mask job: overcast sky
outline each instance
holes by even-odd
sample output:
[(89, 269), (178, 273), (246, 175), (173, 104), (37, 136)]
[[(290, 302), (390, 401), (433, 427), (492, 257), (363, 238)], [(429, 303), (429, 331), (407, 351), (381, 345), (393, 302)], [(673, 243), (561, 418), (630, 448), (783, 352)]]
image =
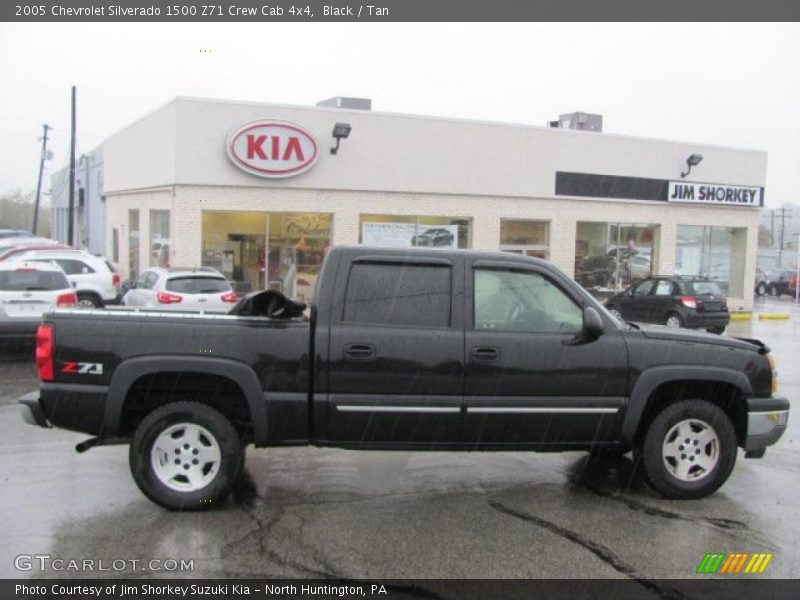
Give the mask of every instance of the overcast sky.
[(183, 95), (307, 105), (338, 94), (372, 98), (374, 110), (540, 125), (562, 113), (578, 110), (603, 114), (606, 132), (768, 150), (767, 206), (800, 200), (800, 24), (291, 24), (4, 24), (0, 25), (0, 193), (19, 188), (24, 192), (35, 190), (42, 123), (51, 124), (54, 158), (48, 170), (58, 169), (68, 161), (70, 85), (78, 85), (78, 153), (92, 149), (111, 134), (177, 95)]

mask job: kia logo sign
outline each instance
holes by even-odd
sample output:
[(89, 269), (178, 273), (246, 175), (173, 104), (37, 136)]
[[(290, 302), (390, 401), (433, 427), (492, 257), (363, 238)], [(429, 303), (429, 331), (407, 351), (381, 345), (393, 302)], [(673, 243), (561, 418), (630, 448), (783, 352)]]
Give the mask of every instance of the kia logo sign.
[(230, 160), (243, 170), (261, 177), (274, 178), (289, 177), (305, 172), (313, 166), (318, 157), (318, 145), (311, 133), (296, 124), (274, 120), (259, 120), (242, 125), (229, 136), (227, 143), (227, 150)]

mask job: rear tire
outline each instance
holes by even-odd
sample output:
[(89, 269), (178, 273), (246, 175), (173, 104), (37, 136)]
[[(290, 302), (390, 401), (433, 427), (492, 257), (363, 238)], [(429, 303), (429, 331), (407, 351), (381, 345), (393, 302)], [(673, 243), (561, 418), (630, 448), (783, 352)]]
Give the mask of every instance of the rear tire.
[(90, 293), (78, 293), (77, 296), (78, 303), (78, 307), (88, 309), (101, 308), (103, 307), (103, 303), (101, 299), (95, 295)]
[(767, 289), (766, 284), (763, 282), (758, 284), (756, 291), (757, 296), (763, 296), (767, 293)]
[(130, 470), (138, 487), (153, 502), (171, 510), (202, 510), (211, 508), (222, 502), (231, 491), (241, 472), (244, 460), (244, 451), (238, 432), (224, 415), (212, 407), (196, 402), (173, 402), (154, 410), (144, 418), (136, 430), (129, 451)]
[(717, 406), (705, 400), (684, 400), (668, 406), (656, 416), (647, 428), (641, 449), (642, 465), (648, 482), (664, 496), (674, 499), (692, 499), (704, 497), (714, 492), (727, 480), (735, 464), (737, 455), (737, 439), (733, 424), (726, 414)]
[(683, 320), (679, 314), (674, 312), (670, 312), (665, 316), (664, 323), (667, 327), (678, 328), (683, 327)]

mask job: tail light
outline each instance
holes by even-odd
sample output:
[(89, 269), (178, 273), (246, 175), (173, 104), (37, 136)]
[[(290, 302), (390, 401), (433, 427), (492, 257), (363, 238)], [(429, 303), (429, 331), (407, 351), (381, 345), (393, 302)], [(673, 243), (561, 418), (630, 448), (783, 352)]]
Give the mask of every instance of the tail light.
[(54, 377), (53, 342), (53, 325), (43, 324), (38, 327), (36, 338), (36, 344), (35, 359), (39, 377), (41, 381), (52, 381)]
[(695, 297), (688, 296), (684, 296), (679, 298), (679, 302), (688, 308), (695, 309), (697, 308), (697, 301)]
[(77, 305), (77, 298), (75, 292), (70, 292), (63, 294), (59, 295), (56, 300), (56, 307), (72, 307)]
[(119, 274), (114, 273), (113, 275), (112, 273), (112, 286), (114, 287), (118, 287), (121, 281)]
[(237, 302), (238, 298), (237, 294), (234, 292), (230, 292), (221, 296), (221, 300), (224, 302), (229, 303), (233, 303)]
[(163, 304), (168, 304), (179, 303), (182, 301), (182, 297), (177, 295), (164, 292), (157, 292), (157, 299), (158, 303)]

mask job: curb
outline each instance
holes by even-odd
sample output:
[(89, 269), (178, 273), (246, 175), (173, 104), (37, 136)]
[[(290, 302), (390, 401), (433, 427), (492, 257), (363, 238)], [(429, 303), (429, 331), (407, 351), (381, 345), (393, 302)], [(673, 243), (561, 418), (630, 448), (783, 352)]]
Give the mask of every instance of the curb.
[(734, 321), (743, 320), (751, 320), (753, 315), (752, 313), (748, 312), (735, 312), (730, 314), (730, 320)]
[(789, 320), (792, 316), (788, 313), (759, 313), (758, 316), (760, 320)]

